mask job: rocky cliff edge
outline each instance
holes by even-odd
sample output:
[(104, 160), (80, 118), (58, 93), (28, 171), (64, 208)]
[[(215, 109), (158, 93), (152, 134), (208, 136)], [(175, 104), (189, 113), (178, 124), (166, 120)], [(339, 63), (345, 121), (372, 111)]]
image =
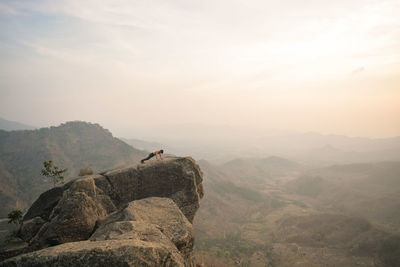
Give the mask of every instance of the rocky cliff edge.
[(99, 174), (81, 177), (70, 182), (61, 187), (54, 188), (43, 193), (33, 204), (25, 215), (19, 234), (25, 245), (15, 250), (3, 250), (0, 254), (3, 258), (20, 255), (1, 262), (0, 266), (167, 266), (194, 266), (192, 255), (194, 239), (192, 223), (203, 194), (202, 179), (202, 172), (192, 158), (167, 158), (142, 164), (131, 165), (107, 171)]

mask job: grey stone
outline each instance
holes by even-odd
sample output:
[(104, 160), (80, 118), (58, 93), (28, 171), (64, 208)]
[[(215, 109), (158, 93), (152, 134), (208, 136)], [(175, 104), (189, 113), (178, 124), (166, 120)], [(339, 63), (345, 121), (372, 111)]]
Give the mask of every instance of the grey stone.
[(178, 251), (172, 247), (159, 242), (150, 242), (137, 239), (125, 239), (121, 240), (110, 240), (91, 242), (93, 241), (84, 241), (67, 243), (60, 245), (25, 254), (9, 259), (0, 263), (1, 267), (12, 266), (30, 266), (45, 267), (56, 266), (60, 267), (101, 266), (176, 266), (182, 267), (186, 265)]
[(45, 220), (49, 220), (48, 219), (53, 209), (61, 198), (64, 190), (64, 187), (55, 187), (41, 194), (38, 199), (34, 202), (25, 215), (23, 219), (25, 221), (32, 219), (32, 218), (40, 216), (40, 217)]
[(96, 187), (94, 181), (93, 177), (87, 177), (76, 180), (63, 194), (63, 196), (51, 213), (49, 223), (45, 224), (31, 242), (34, 247), (41, 248), (51, 245), (56, 245), (69, 242), (85, 240), (89, 238), (97, 220), (103, 218), (109, 213), (116, 209), (112, 201), (108, 196), (103, 194), (102, 190)]
[(194, 240), (192, 222), (203, 194), (202, 173), (192, 158), (167, 158), (162, 160), (154, 160), (146, 163), (127, 166), (110, 170), (100, 174), (86, 176), (73, 180), (61, 187), (57, 187), (43, 193), (28, 211), (24, 218), (20, 236), (29, 243), (29, 247), (25, 247), (19, 253), (27, 253), (2, 262), (0, 266), (166, 266), (193, 266), (192, 252)]
[(193, 159), (189, 158), (165, 158), (164, 160), (152, 161), (144, 164), (132, 165), (116, 169), (103, 173), (108, 179), (113, 186), (121, 204), (125, 204), (133, 200), (149, 197), (167, 197), (173, 199), (186, 217), (192, 223), (195, 214), (199, 207), (199, 202), (203, 195), (202, 178), (202, 173), (200, 169)]
[(40, 217), (35, 217), (31, 219), (24, 221), (18, 234), (22, 240), (26, 241), (24, 242), (29, 242), (36, 234), (40, 229), (46, 222)]
[(126, 208), (111, 214), (103, 220), (99, 220), (97, 224), (97, 229), (91, 237), (91, 240), (102, 240), (108, 235), (116, 235), (115, 230), (111, 231), (107, 226), (116, 222), (129, 221), (136, 221), (156, 225), (161, 231), (176, 247), (180, 251), (187, 262), (192, 261), (192, 253), (194, 242), (194, 234), (192, 225), (186, 218), (176, 204), (171, 199), (167, 198), (154, 197), (130, 202)]

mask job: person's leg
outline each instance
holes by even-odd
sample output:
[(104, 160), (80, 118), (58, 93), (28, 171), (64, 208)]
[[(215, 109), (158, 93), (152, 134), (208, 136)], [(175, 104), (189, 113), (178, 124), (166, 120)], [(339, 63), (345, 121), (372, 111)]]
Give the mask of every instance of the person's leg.
[(151, 152), (146, 158), (141, 160), (141, 163), (144, 163), (144, 161), (148, 160), (154, 156), (153, 152), (152, 154)]

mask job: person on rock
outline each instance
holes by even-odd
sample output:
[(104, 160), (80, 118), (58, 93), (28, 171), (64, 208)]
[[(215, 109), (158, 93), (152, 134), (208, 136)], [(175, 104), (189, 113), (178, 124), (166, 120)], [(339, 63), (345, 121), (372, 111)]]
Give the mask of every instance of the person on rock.
[(159, 155), (159, 159), (162, 159), (162, 155), (164, 152), (162, 149), (151, 153), (145, 158), (141, 160), (142, 165), (144, 162), (145, 161), (150, 159), (155, 156), (157, 160)]

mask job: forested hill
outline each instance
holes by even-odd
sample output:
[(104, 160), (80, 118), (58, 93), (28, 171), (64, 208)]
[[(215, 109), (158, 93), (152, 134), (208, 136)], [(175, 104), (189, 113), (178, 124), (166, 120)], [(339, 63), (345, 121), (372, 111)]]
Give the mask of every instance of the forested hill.
[(42, 192), (52, 187), (52, 182), (40, 175), (44, 160), (52, 160), (57, 166), (68, 169), (65, 175), (66, 179), (77, 176), (81, 168), (88, 166), (96, 172), (122, 165), (137, 162), (146, 152), (135, 149), (122, 141), (112, 136), (110, 132), (99, 125), (80, 121), (66, 122), (57, 127), (43, 128), (37, 130), (7, 131), (0, 130), (0, 204), (0, 217), (6, 216), (9, 211), (15, 208), (24, 208), (31, 204), (38, 196)]

